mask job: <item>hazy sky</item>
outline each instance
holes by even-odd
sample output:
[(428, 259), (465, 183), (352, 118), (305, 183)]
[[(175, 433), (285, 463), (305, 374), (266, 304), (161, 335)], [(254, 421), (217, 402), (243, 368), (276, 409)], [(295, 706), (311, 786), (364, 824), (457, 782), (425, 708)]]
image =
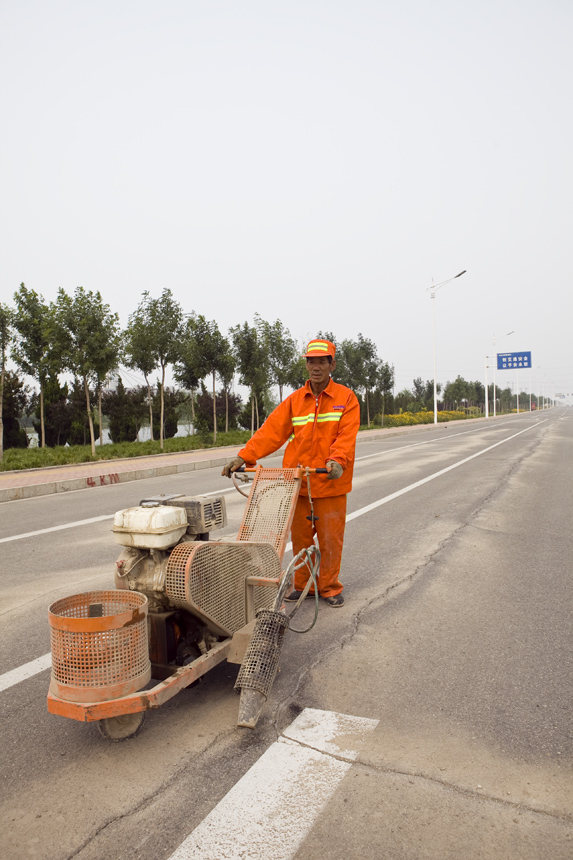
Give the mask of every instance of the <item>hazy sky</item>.
[[(0, 61), (2, 69), (0, 160), (1, 300), (9, 302), (21, 281), (53, 301), (58, 288), (98, 290), (125, 323), (146, 289), (156, 296), (168, 286), (184, 307), (217, 320), (222, 331), (259, 315), (271, 321), (280, 318), (298, 340), (329, 329), (340, 339), (362, 333), (376, 342), (380, 356), (396, 367), (396, 390), (411, 385), (412, 377), (433, 378), (432, 317), (428, 288), (467, 268), (467, 274), (440, 289), (436, 296), (437, 380), (484, 378), (485, 355), (498, 351), (532, 350), (537, 390), (545, 377), (547, 392), (573, 392), (572, 212), (573, 208), (572, 156), (573, 4), (570, 0), (303, 0), (160, 0), (2, 0), (0, 24)], [(498, 374), (498, 384), (514, 382), (509, 374)]]

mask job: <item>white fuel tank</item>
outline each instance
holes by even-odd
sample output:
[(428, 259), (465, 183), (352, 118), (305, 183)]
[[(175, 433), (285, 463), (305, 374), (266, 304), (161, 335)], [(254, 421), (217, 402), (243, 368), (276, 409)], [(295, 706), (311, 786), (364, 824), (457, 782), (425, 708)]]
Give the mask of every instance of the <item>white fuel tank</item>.
[(153, 549), (164, 550), (175, 545), (187, 530), (187, 514), (184, 508), (164, 505), (159, 505), (155, 507), (133, 507), (117, 511), (114, 517), (113, 531), (115, 540), (120, 545), (145, 549)]

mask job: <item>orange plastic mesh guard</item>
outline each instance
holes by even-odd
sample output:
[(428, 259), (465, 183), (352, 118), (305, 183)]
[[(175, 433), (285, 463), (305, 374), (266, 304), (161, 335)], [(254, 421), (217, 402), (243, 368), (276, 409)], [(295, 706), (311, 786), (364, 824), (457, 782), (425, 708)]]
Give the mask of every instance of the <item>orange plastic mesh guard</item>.
[[(248, 542), (186, 542), (175, 546), (168, 560), (166, 568), (165, 589), (172, 604), (185, 608), (203, 621), (217, 635), (231, 635), (247, 623), (245, 579), (251, 575), (278, 579), (281, 574), (281, 566), (276, 550), (268, 544), (261, 541), (257, 544)], [(254, 610), (272, 605), (277, 592), (276, 586), (263, 586), (254, 588)]]
[(52, 669), (51, 691), (61, 698), (73, 702), (98, 702), (130, 694), (142, 688), (152, 678), (148, 649), (147, 626), (148, 601), (145, 595), (133, 591), (109, 590), (72, 595), (57, 601), (48, 608), (51, 639)]
[(241, 525), (236, 540), (270, 543), (274, 547), (282, 561), (301, 485), (301, 469), (270, 469), (258, 467), (254, 479)]

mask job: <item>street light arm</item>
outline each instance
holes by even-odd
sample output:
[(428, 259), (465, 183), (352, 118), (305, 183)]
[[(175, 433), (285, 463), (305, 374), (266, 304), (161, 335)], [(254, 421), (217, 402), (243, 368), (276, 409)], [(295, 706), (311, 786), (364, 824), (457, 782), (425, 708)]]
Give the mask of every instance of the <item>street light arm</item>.
[(436, 285), (433, 285), (425, 290), (428, 291), (434, 292), (441, 287), (449, 283), (455, 279), (458, 278), (467, 272), (467, 270), (463, 270), (463, 271), (452, 277)]

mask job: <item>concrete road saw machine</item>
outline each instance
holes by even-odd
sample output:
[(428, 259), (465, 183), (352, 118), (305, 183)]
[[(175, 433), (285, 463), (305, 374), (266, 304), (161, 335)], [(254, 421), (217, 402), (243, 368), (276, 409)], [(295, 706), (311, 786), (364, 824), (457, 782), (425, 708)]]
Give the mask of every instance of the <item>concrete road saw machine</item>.
[[(137, 735), (148, 710), (158, 707), (224, 660), (241, 665), (235, 686), (240, 695), (238, 726), (255, 727), (276, 675), (285, 631), (292, 628), (291, 621), (317, 576), (321, 552), (314, 544), (303, 550), (282, 571), (282, 562), (303, 476), (320, 470), (255, 468), (252, 476), (233, 474), (236, 489), (247, 496), (236, 481), (253, 479), (243, 517), (236, 540), (209, 540), (211, 532), (226, 526), (225, 496), (161, 495), (142, 500), (139, 506), (117, 512), (114, 518), (113, 537), (123, 548), (116, 562), (115, 588), (73, 595), (56, 601), (49, 608), (52, 669), (47, 709), (52, 713), (84, 722), (97, 722), (101, 735), (115, 742)], [(304, 565), (309, 572), (308, 586), (287, 615), (284, 600), (293, 587), (295, 570)], [(315, 604), (314, 625), (318, 611), (318, 592), (315, 587)]]

